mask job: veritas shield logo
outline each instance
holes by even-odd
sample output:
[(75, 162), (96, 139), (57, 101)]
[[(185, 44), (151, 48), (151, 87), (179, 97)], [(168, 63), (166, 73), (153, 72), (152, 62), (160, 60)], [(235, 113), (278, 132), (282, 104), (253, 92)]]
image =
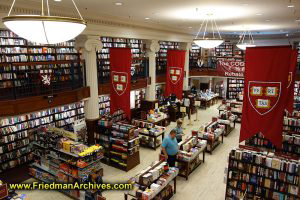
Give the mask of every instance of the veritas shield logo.
[(251, 105), (255, 111), (261, 115), (264, 115), (272, 111), (276, 106), (280, 98), (281, 94), (281, 82), (267, 82), (253, 81), (249, 81), (248, 86), (248, 97), (251, 104)]
[(127, 88), (128, 82), (128, 73), (124, 72), (118, 72), (112, 71), (112, 75), (111, 79), (113, 87), (116, 93), (120, 96), (124, 94)]
[(288, 89), (291, 85), (293, 77), (293, 73), (291, 72), (289, 72), (288, 79), (288, 83), (287, 87)]
[(177, 67), (170, 67), (170, 79), (173, 84), (177, 84), (180, 80), (182, 75), (182, 69)]

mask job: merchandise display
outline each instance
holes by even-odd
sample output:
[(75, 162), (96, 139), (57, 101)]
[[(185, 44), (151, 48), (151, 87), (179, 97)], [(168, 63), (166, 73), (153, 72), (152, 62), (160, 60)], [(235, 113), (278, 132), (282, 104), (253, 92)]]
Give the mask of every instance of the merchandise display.
[[(125, 193), (125, 200), (129, 198), (133, 197), (137, 199), (149, 200), (153, 199), (157, 200), (162, 199), (169, 200), (176, 192), (176, 178), (179, 172), (178, 168), (169, 168), (167, 163), (162, 161), (155, 161), (155, 162), (135, 176), (127, 182), (133, 184), (133, 190), (129, 191), (130, 192)], [(174, 188), (169, 189), (170, 187), (170, 183), (173, 179), (174, 183)]]
[[(140, 140), (140, 146), (152, 148), (155, 150), (161, 145), (161, 142), (164, 138), (165, 130), (166, 128), (165, 127), (157, 126), (152, 123), (146, 122), (147, 121), (137, 120), (133, 119), (132, 122), (133, 125), (137, 127), (139, 127), (137, 131), (139, 132)], [(159, 140), (158, 137), (162, 136), (162, 140)]]
[(32, 113), (30, 113), (18, 116), (1, 118), (0, 121), (0, 132), (1, 136), (0, 145), (0, 161), (1, 159), (0, 170), (3, 171), (21, 165), (28, 162), (32, 160), (31, 151), (30, 145), (34, 139), (33, 136), (34, 129), (43, 126), (52, 126), (61, 127), (67, 129), (73, 130), (73, 124), (75, 120), (80, 119), (84, 116), (83, 105), (83, 101), (78, 103), (72, 104), (54, 108)]
[(223, 100), (221, 105), (218, 107), (219, 113), (220, 114), (221, 112), (226, 110), (231, 111), (231, 113), (237, 116), (236, 122), (240, 123), (242, 119), (242, 113), (243, 103), (241, 102), (239, 102), (235, 100), (227, 100), (225, 101)]
[(200, 91), (197, 95), (199, 96), (195, 99), (201, 101), (201, 107), (204, 107), (205, 109), (210, 106), (214, 105), (217, 101), (219, 96), (219, 94), (217, 94), (209, 90), (208, 90), (205, 92)]
[(226, 169), (227, 173), (226, 195), (225, 200), (231, 200), (243, 198), (252, 199), (299, 199), (299, 163), (298, 159), (286, 158), (286, 157), (269, 152), (248, 148), (244, 146), (240, 146), (240, 148), (234, 149), (230, 152), (229, 157), (228, 169)]
[[(70, 136), (66, 137), (51, 129), (42, 128), (37, 130), (35, 136), (34, 149), (33, 147), (34, 162), (29, 170), (29, 174), (40, 181), (49, 183), (54, 182), (70, 183), (79, 182), (83, 183), (88, 181), (88, 177), (95, 172), (104, 174), (100, 161), (103, 157), (102, 146), (91, 146), (89, 147), (81, 143), (75, 142)], [(60, 190), (65, 194), (76, 199), (80, 199), (82, 194), (79, 190)]]
[(116, 123), (107, 123), (99, 119), (98, 124), (98, 133), (95, 133), (95, 141), (100, 141), (100, 144), (103, 144), (104, 148), (104, 153), (103, 162), (119, 169), (126, 171), (130, 170), (140, 163), (139, 146), (139, 131), (133, 125), (125, 124), (120, 122)]
[(154, 110), (150, 110), (148, 115), (147, 116), (147, 121), (150, 122), (154, 123), (155, 125), (164, 126), (166, 122), (168, 119), (168, 115), (165, 113), (158, 110), (160, 109), (156, 109)]
[(240, 93), (243, 93), (244, 85), (244, 79), (229, 78), (228, 81), (228, 87), (227, 98), (230, 99), (240, 99), (239, 96)]
[[(179, 148), (179, 149), (176, 160), (177, 162), (177, 166), (180, 170), (179, 175), (185, 177), (187, 181), (188, 180), (188, 176), (200, 165), (205, 162), (205, 153), (207, 146), (207, 141), (205, 140), (198, 139), (198, 136), (196, 131), (195, 135), (188, 138), (184, 141), (183, 141), (178, 144)], [(203, 159), (201, 160), (199, 156), (201, 152), (202, 154), (203, 152)]]
[(202, 125), (198, 131), (198, 137), (203, 140), (207, 140), (207, 151), (211, 153), (209, 154), (212, 154), (212, 152), (220, 143), (220, 137), (222, 138), (221, 140), (223, 144), (223, 142), (225, 127), (226, 126), (219, 124), (216, 120), (215, 122), (207, 123), (204, 125)]
[(223, 111), (223, 112), (219, 114), (218, 119), (217, 118), (218, 123), (225, 125), (225, 129), (224, 136), (226, 136), (231, 133), (234, 129), (235, 127), (235, 122), (237, 118), (238, 117), (230, 112), (232, 111)]

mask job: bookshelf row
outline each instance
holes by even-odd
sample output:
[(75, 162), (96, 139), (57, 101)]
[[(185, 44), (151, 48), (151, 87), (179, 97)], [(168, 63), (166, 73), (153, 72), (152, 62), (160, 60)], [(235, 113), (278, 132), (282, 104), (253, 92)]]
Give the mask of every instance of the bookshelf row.
[(236, 99), (238, 96), (238, 94), (243, 93), (244, 87), (244, 79), (230, 78), (228, 78), (227, 94), (227, 98), (230, 99)]

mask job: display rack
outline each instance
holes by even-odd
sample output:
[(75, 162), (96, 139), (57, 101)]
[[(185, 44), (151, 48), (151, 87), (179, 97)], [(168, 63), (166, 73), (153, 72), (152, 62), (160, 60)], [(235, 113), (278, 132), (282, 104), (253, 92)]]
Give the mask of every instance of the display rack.
[(238, 95), (237, 97), (238, 94), (243, 92), (244, 88), (244, 79), (230, 78), (228, 78), (227, 98), (230, 99), (237, 99)]
[[(132, 199), (138, 200), (139, 199), (147, 199), (149, 200), (154, 199), (158, 199), (167, 200), (171, 199), (174, 194), (176, 194), (176, 178), (178, 174), (178, 168), (169, 168), (166, 162), (160, 161), (156, 161), (144, 170), (129, 180), (129, 183), (133, 184), (133, 190), (125, 193), (124, 196), (125, 200)], [(171, 187), (170, 182), (174, 180), (174, 189)], [(149, 186), (150, 190), (146, 190)]]
[(197, 68), (201, 67), (201, 65), (200, 67), (198, 63), (201, 58), (201, 49), (198, 45), (192, 44), (192, 48), (189, 53), (189, 65), (190, 69)]
[[(103, 155), (101, 148), (96, 146), (88, 147), (80, 143), (70, 140), (73, 136), (68, 133), (64, 136), (61, 132), (55, 132), (55, 131), (41, 128), (36, 132), (33, 153), (35, 162), (29, 170), (29, 174), (40, 181), (48, 183), (54, 182), (65, 183), (86, 183), (90, 175), (95, 173), (103, 175), (103, 169), (100, 162)], [(74, 199), (82, 199), (80, 190), (63, 190), (65, 191), (59, 191)], [(91, 191), (85, 190), (85, 195), (90, 195), (90, 193), (95, 193), (95, 191)]]
[[(196, 136), (194, 136), (190, 137), (178, 144), (179, 148), (179, 151), (177, 155), (176, 161), (178, 166), (180, 170), (179, 172), (179, 176), (185, 177), (187, 181), (188, 180), (188, 176), (199, 166), (203, 163), (205, 162), (205, 152), (207, 148), (207, 143), (204, 139), (204, 143), (199, 141), (201, 141), (202, 140), (198, 140), (198, 136), (196, 133)], [(203, 156), (202, 161), (199, 157), (199, 156), (202, 152)]]
[(97, 53), (98, 78), (99, 82), (104, 83), (104, 82), (108, 82), (110, 79), (110, 50), (108, 50), (112, 47), (121, 48), (131, 48), (132, 57), (131, 74), (131, 79), (142, 78), (147, 77), (148, 60), (145, 55), (145, 43), (141, 40), (136, 39), (120, 38), (105, 37), (101, 37), (101, 40), (103, 44), (103, 47), (101, 51)]
[(277, 154), (260, 151), (259, 149), (246, 147), (240, 145), (240, 148), (230, 150), (228, 167), (225, 171), (227, 176), (225, 200), (248, 199), (299, 199), (299, 164), (298, 159)]
[(235, 128), (237, 117), (238, 116), (234, 115), (229, 111), (223, 111), (223, 112), (219, 114), (218, 119), (218, 123), (219, 123), (225, 126), (225, 130), (224, 135), (225, 137), (229, 135)]
[(99, 98), (99, 112), (100, 116), (107, 115), (111, 114), (110, 113), (110, 96), (108, 95), (100, 95)]
[[(1, 51), (0, 58), (0, 99), (13, 99), (30, 96), (41, 95), (75, 89), (83, 86), (84, 63), (80, 59), (80, 55), (75, 48), (75, 42), (74, 40), (54, 45), (43, 45), (30, 42), (22, 38), (7, 30), (0, 29), (0, 47)], [(49, 75), (51, 82), (50, 86), (45, 86), (42, 82), (42, 75)]]
[(160, 41), (159, 44), (160, 44), (160, 48), (159, 52), (156, 53), (156, 74), (164, 74), (166, 73), (167, 61), (167, 51), (170, 50), (178, 50), (179, 48), (179, 43), (177, 42), (164, 41)]
[[(155, 150), (160, 146), (162, 141), (163, 141), (165, 133), (165, 128), (160, 126), (157, 126), (152, 123), (142, 120), (133, 119), (132, 122), (132, 123), (135, 127), (139, 127), (137, 131), (139, 132), (140, 138), (140, 146), (150, 148)], [(161, 141), (159, 141), (158, 137), (162, 137)]]
[[(224, 134), (225, 126), (220, 124), (216, 121), (215, 122), (211, 122), (205, 125), (201, 126), (198, 132), (198, 138), (202, 139), (203, 140), (207, 140), (207, 153), (208, 151), (211, 155), (213, 151), (220, 143), (223, 143), (224, 139)], [(220, 140), (221, 137), (221, 142)]]
[(32, 136), (32, 132), (34, 132), (34, 129), (43, 126), (54, 126), (63, 128), (73, 130), (73, 125), (74, 121), (84, 118), (83, 102), (78, 102), (80, 103), (76, 103), (53, 108), (31, 113), (20, 115), (19, 116), (5, 117), (0, 119), (0, 132), (1, 136), (0, 147), (0, 156), (1, 164), (0, 168), (1, 172), (14, 167), (25, 163), (31, 161), (31, 150), (30, 145), (33, 140)]

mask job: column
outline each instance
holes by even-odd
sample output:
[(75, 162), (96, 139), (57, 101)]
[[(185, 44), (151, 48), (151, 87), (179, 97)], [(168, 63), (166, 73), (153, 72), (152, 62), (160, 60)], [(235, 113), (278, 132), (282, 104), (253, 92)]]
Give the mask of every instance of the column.
[(88, 135), (88, 144), (92, 144), (94, 140), (94, 132), (96, 129), (97, 121), (99, 118), (99, 113), (98, 92), (97, 59), (96, 55), (96, 51), (100, 51), (103, 46), (101, 40), (100, 42), (100, 37), (93, 36), (82, 35), (76, 38), (76, 48), (82, 50), (83, 56), (85, 60), (86, 72), (86, 86), (90, 87), (90, 97), (84, 103), (84, 109), (87, 127)]
[(183, 91), (188, 91), (190, 89), (189, 86), (189, 54), (190, 56), (189, 52), (192, 47), (191, 43), (181, 43), (181, 47), (180, 45), (181, 50), (186, 50), (185, 63), (184, 69), (185, 73), (184, 79), (183, 83), (184, 81)]
[(147, 86), (146, 91), (146, 101), (155, 101), (156, 99), (156, 52), (158, 52), (160, 48), (159, 44), (157, 40), (151, 40), (146, 42), (147, 53), (146, 55), (149, 59), (149, 76), (151, 79), (151, 84)]

